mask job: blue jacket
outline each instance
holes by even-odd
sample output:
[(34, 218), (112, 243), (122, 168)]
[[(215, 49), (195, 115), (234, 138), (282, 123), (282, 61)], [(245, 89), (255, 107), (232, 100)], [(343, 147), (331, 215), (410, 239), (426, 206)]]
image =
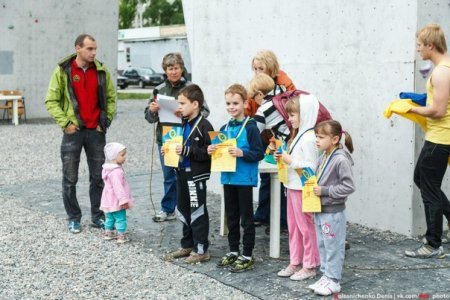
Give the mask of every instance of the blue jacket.
[[(235, 172), (221, 172), (221, 183), (226, 185), (257, 186), (259, 176), (258, 173), (258, 162), (264, 158), (264, 150), (260, 136), (259, 130), (254, 120), (250, 119), (237, 139), (237, 147), (243, 151), (243, 157), (238, 157), (237, 159)], [(228, 123), (221, 127), (220, 132), (226, 132), (227, 138), (236, 138), (243, 125), (244, 121), (230, 120)]]

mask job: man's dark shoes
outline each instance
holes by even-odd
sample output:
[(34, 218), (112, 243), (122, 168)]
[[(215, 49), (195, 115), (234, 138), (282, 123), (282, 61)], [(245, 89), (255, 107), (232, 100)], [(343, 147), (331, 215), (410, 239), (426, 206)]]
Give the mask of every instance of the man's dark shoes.
[(72, 220), (68, 222), (68, 228), (70, 232), (76, 234), (81, 232), (81, 226), (79, 221), (76, 221)]
[(98, 218), (100, 219), (97, 219), (93, 221), (92, 222), (91, 226), (95, 228), (97, 228), (104, 229), (105, 227), (105, 223), (104, 219)]

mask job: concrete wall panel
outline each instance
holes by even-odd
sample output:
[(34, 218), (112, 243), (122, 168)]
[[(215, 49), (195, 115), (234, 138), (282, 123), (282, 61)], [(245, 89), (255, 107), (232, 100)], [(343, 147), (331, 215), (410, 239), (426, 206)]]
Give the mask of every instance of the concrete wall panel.
[[(261, 49), (271, 49), (276, 53), (282, 67), (291, 77), (298, 87), (315, 94), (323, 101), (333, 114), (353, 136), (355, 147), (354, 157), (357, 192), (348, 199), (348, 220), (373, 227), (409, 234), (423, 232), (422, 227), (413, 224), (423, 224), (423, 215), (414, 210), (419, 201), (414, 195), (412, 176), (414, 167), (416, 151), (416, 130), (411, 122), (398, 117), (388, 120), (381, 116), (387, 104), (402, 91), (414, 91), (416, 78), (415, 33), (422, 14), (430, 17), (438, 10), (438, 21), (448, 26), (449, 12), (447, 8), (448, 1), (393, 1), (369, 2), (356, 0), (343, 2), (329, 1), (206, 1), (195, 0), (183, 2), (193, 69), (193, 81), (201, 85), (212, 109), (210, 120), (217, 129), (228, 118), (223, 101), (223, 92), (229, 84), (236, 82), (246, 84), (252, 77), (250, 62), (254, 54)], [(212, 186), (218, 185), (213, 179)]]
[(0, 46), (0, 51), (14, 51), (13, 75), (0, 75), (0, 89), (20, 89), (26, 97), (27, 117), (32, 118), (49, 117), (44, 105), (44, 100), (50, 77), (58, 61), (62, 58), (74, 52), (74, 41), (77, 35), (84, 32), (91, 34), (96, 38), (98, 49), (97, 58), (105, 63), (115, 78), (117, 60), (118, 1), (99, 0), (95, 1), (80, 0), (76, 1), (67, 1), (47, 0), (39, 1), (25, 0), (21, 1), (5, 0), (0, 7), (0, 35), (2, 39)]

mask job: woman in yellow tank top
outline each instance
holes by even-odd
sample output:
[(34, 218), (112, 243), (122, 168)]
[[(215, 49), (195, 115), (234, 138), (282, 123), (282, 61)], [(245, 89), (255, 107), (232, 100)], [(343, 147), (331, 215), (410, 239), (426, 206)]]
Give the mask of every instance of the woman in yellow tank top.
[(441, 258), (445, 256), (441, 240), (443, 224), (443, 214), (447, 216), (450, 214), (450, 203), (447, 197), (441, 189), (442, 182), (447, 168), (447, 164), (450, 154), (450, 57), (447, 53), (447, 48), (444, 33), (438, 24), (429, 24), (417, 32), (417, 51), (424, 60), (431, 60), (435, 67), (427, 83), (427, 106), (412, 108), (410, 112), (418, 114), (427, 118), (428, 130), (425, 137), (425, 142), (417, 162), (414, 173), (414, 181), (420, 190), (424, 205), (427, 229), (424, 243), (416, 249), (404, 251), (406, 256), (422, 258)]

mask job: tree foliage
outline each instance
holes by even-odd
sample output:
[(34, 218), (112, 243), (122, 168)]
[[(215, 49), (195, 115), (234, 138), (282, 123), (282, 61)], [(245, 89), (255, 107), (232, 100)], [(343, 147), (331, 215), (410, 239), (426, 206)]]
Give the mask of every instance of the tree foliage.
[(120, 0), (119, 9), (119, 29), (126, 29), (131, 28), (136, 15), (138, 0)]
[(149, 3), (144, 12), (143, 13), (143, 18), (144, 26), (157, 26), (177, 24), (184, 24), (184, 20), (182, 4), (181, 0), (174, 0), (171, 4), (166, 0), (120, 0), (119, 9), (119, 29), (127, 29), (133, 27), (133, 22), (137, 13), (137, 5)]
[(143, 14), (143, 18), (146, 26), (157, 26), (177, 24), (184, 24), (184, 19), (182, 5), (181, 0), (176, 0), (171, 4), (166, 0), (152, 0), (150, 4), (147, 8)]

